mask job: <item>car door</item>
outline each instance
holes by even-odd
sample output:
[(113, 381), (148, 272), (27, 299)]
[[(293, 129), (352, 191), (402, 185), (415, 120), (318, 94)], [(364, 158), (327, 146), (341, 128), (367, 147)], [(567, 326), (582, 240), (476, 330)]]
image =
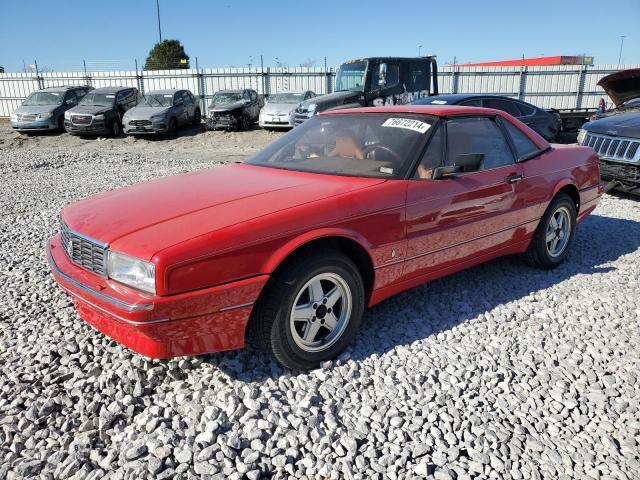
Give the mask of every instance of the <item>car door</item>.
[(253, 122), (257, 121), (258, 117), (259, 117), (260, 105), (259, 99), (256, 91), (250, 90), (249, 93), (251, 101), (251, 121)]
[(535, 107), (524, 102), (514, 101), (514, 103), (521, 112), (520, 120), (528, 126), (551, 142), (557, 134), (560, 128), (560, 121), (550, 113)]
[(68, 90), (70, 91), (67, 91), (64, 98), (63, 107), (64, 110), (68, 110), (68, 109), (72, 108), (78, 104), (78, 98), (76, 94), (76, 91), (72, 90)]
[(174, 94), (173, 103), (173, 107), (177, 121), (179, 125), (183, 125), (187, 122), (188, 114), (187, 107), (185, 104), (183, 92), (179, 91)]
[[(505, 247), (519, 239), (518, 224), (520, 220), (514, 206), (517, 201), (515, 185), (522, 177), (522, 167), (514, 162), (513, 152), (503, 130), (492, 117), (482, 116), (452, 117), (442, 123), (432, 137), (414, 177), (408, 186), (406, 212), (407, 250), (404, 274), (405, 278), (431, 274), (441, 269), (485, 256)], [(434, 167), (438, 165), (450, 166), (462, 164), (469, 155), (483, 155), (479, 168), (436, 180), (430, 178)]]

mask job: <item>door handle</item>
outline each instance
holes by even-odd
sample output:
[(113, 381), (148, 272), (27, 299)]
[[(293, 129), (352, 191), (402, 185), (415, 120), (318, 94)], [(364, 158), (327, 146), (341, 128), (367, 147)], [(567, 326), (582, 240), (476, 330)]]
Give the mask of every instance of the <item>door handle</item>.
[(508, 175), (505, 179), (506, 183), (511, 184), (517, 183), (523, 179), (523, 175), (519, 174), (510, 174), (512, 175)]

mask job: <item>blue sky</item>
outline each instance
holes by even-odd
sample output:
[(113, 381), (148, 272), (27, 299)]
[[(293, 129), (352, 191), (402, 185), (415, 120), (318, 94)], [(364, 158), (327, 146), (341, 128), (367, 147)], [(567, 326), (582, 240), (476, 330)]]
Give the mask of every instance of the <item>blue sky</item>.
[[(311, 60), (322, 66), (326, 55), (328, 65), (336, 65), (347, 59), (375, 55), (413, 56), (420, 52), (437, 54), (440, 65), (451, 62), (455, 56), (458, 62), (500, 60), (524, 56), (586, 54), (594, 56), (596, 63), (617, 63), (621, 35), (625, 35), (623, 63), (640, 63), (640, 0), (552, 0), (522, 1), (490, 0), (437, 2), (408, 0), (369, 0), (365, 2), (342, 0), (304, 1), (160, 0), (163, 38), (177, 38), (183, 43), (194, 64), (197, 55), (199, 65), (209, 67), (259, 65), (261, 53), (267, 65), (275, 65), (276, 57), (285, 64), (296, 65)], [(39, 65), (60, 71), (80, 70), (84, 58), (92, 67), (103, 66), (113, 69), (132, 69), (136, 58), (141, 65), (158, 37), (155, 0), (64, 1), (38, 0), (2, 0), (0, 4), (0, 63), (9, 71), (21, 71), (24, 65), (37, 60)]]

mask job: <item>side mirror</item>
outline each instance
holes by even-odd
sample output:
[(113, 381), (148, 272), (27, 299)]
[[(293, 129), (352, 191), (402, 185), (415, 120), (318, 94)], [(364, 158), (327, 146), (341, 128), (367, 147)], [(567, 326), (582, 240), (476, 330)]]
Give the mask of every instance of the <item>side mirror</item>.
[(76, 101), (75, 101), (72, 99), (67, 99), (65, 102), (65, 103), (67, 106), (71, 106), (76, 105)]
[(446, 178), (454, 177), (458, 174), (462, 172), (462, 168), (458, 165), (450, 165), (452, 166), (437, 167), (433, 170), (432, 179), (435, 180)]
[(387, 81), (386, 77), (387, 75), (387, 64), (382, 62), (379, 66), (379, 73), (378, 86), (382, 87), (386, 85)]

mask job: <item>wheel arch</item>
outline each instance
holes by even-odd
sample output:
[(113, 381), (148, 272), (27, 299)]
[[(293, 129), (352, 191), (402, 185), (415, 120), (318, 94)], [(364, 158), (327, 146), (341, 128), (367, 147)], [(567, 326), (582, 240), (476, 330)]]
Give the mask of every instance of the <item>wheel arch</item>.
[(580, 194), (578, 188), (571, 181), (567, 179), (562, 181), (557, 184), (552, 195), (552, 199), (556, 197), (560, 193), (564, 193), (568, 195), (573, 201), (576, 208), (576, 215), (579, 211), (580, 207)]
[(272, 275), (282, 268), (289, 262), (294, 261), (310, 249), (325, 248), (332, 248), (346, 255), (357, 267), (362, 277), (368, 298), (373, 287), (375, 273), (373, 260), (370, 253), (371, 245), (365, 238), (353, 232), (337, 229), (324, 229), (319, 231), (309, 232), (288, 242), (276, 250), (269, 258), (264, 266), (265, 271)]

